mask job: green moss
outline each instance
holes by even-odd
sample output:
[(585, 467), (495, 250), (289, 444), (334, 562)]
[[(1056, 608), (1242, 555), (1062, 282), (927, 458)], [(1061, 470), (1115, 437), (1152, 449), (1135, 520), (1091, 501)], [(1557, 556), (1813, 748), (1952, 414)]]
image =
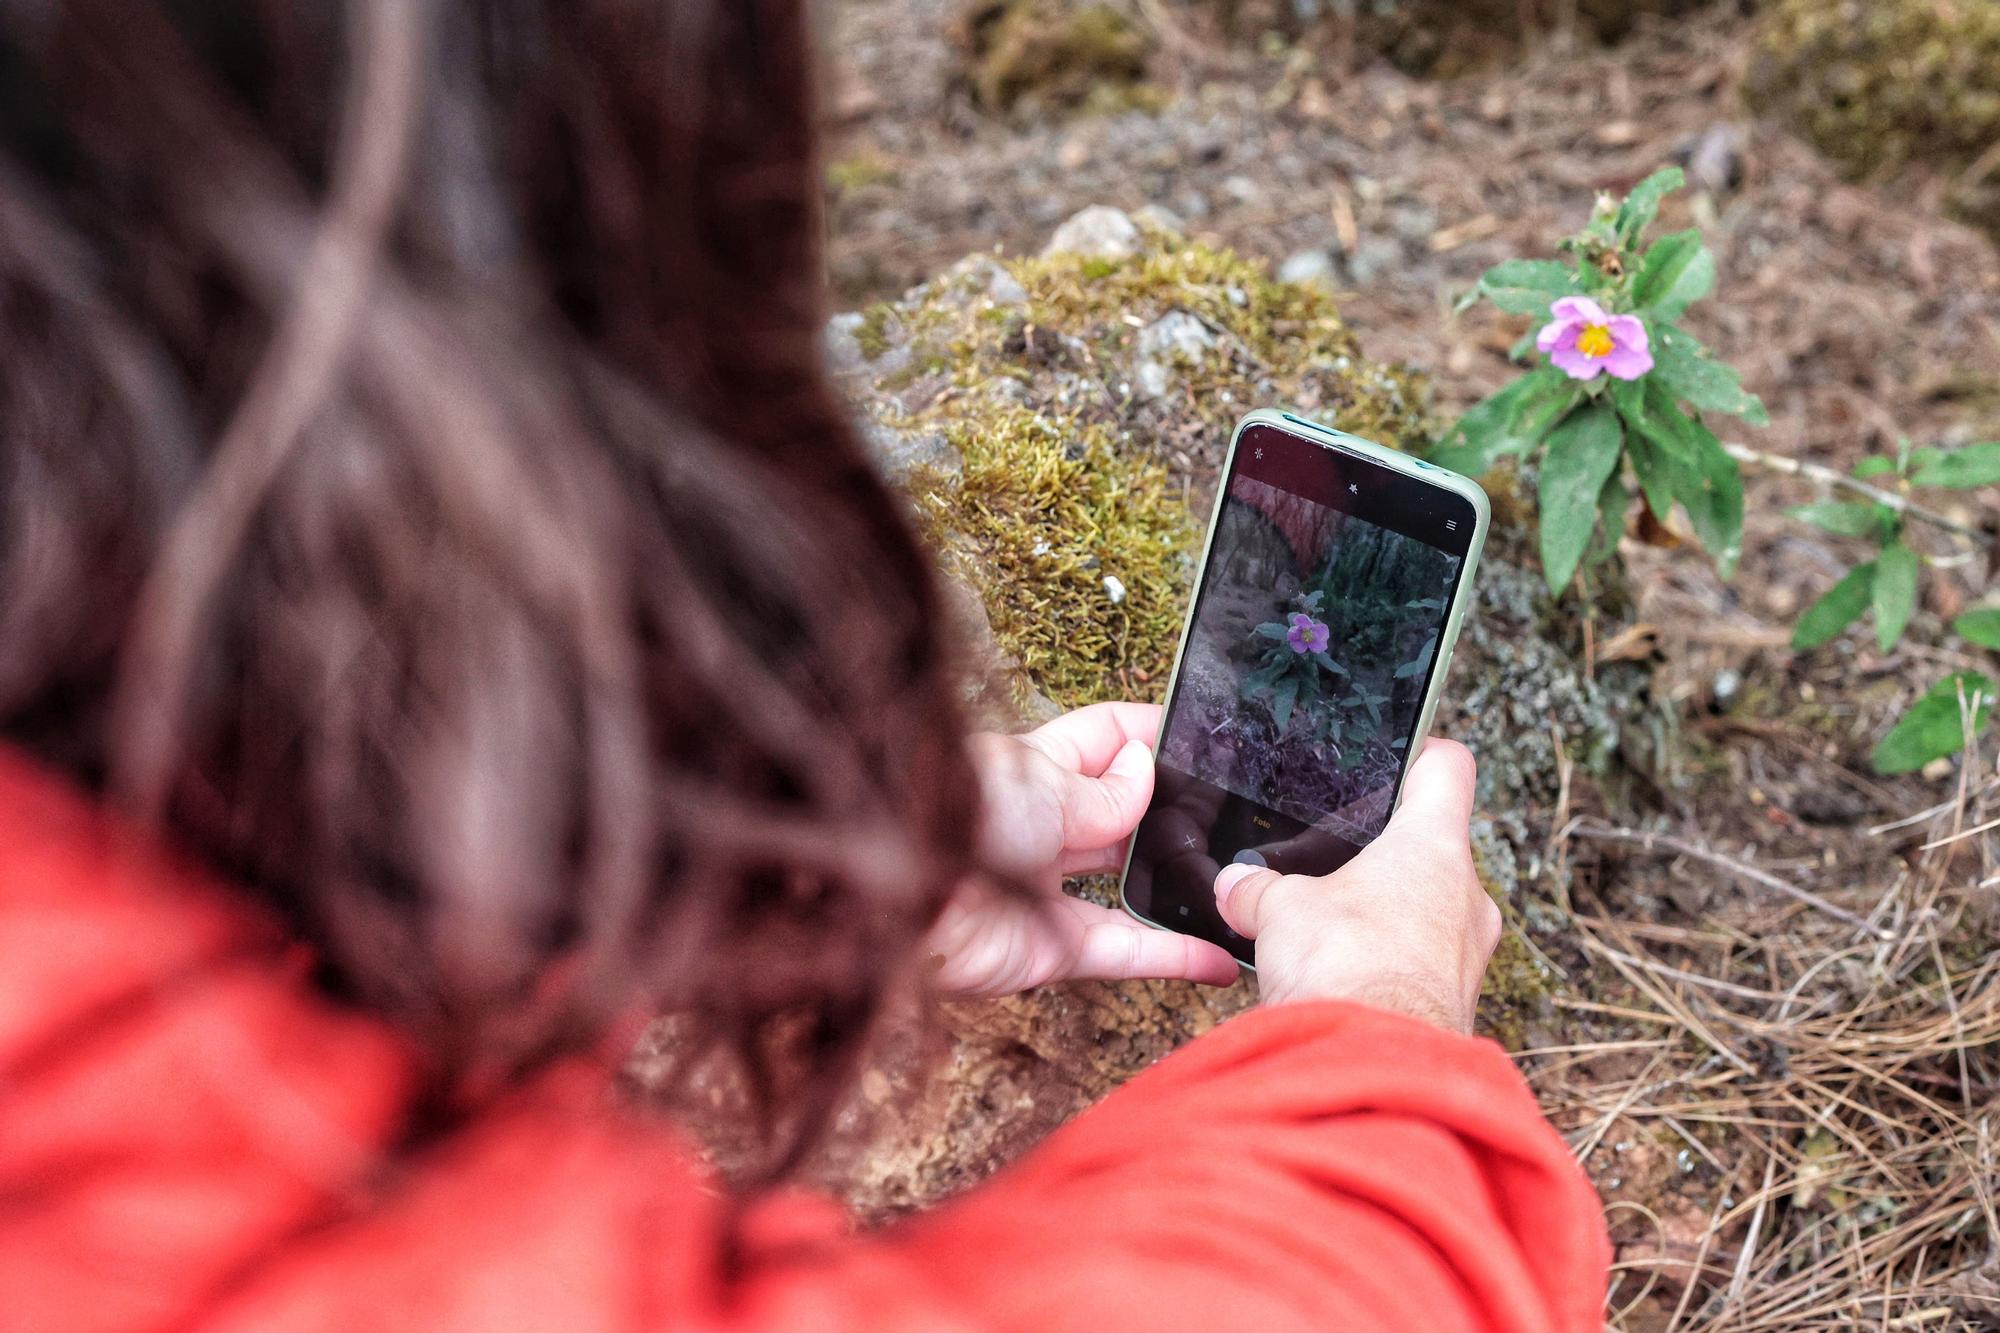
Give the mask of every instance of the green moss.
[[(896, 306), (870, 310), (856, 334), (872, 358), (889, 345), (908, 349), (907, 366), (882, 372), (873, 386), (878, 397), (910, 396), (884, 417), (898, 431), (942, 433), (965, 459), (960, 476), (919, 479), (912, 487), (927, 534), (949, 569), (981, 593), (1001, 651), (1018, 663), (1025, 682), (1064, 706), (1110, 697), (1158, 697), (1178, 638), (1206, 495), (1172, 477), (1194, 454), (1216, 462), (1235, 420), (1254, 405), (1292, 404), (1391, 445), (1414, 447), (1428, 439), (1422, 379), (1368, 362), (1324, 295), (1272, 280), (1260, 264), (1150, 228), (1139, 253), (1125, 260), (1087, 260), (1071, 255), (1005, 261), (979, 257), (943, 274)], [(1198, 364), (1178, 366), (1170, 423), (1129, 384), (1138, 330), (1176, 309), (1199, 316), (1218, 346)], [(1020, 291), (999, 303), (988, 294), (1002, 271)], [(1108, 576), (1124, 590), (1117, 602), (1104, 588)], [(949, 389), (929, 371), (949, 367)], [(1202, 487), (1213, 472), (1197, 464)]]
[[(938, 481), (917, 487), (918, 509), (935, 545), (946, 553), (952, 571), (975, 586), (987, 608), (997, 641), (1042, 692), (1066, 707), (1109, 697), (1154, 697), (1163, 684), (1179, 634), (1187, 555), (1197, 537), (1190, 515), (1160, 467), (1116, 450), (1102, 427), (1063, 427), (1029, 410), (1017, 408), (949, 421), (945, 436), (964, 456), (964, 471), (955, 485)], [(1107, 577), (1117, 579), (1125, 594), (1115, 602), (1104, 586)]]
[(1248, 407), (1273, 398), (1331, 417), (1344, 429), (1399, 449), (1425, 442), (1432, 428), (1425, 404), (1427, 386), (1420, 375), (1367, 362), (1329, 297), (1316, 289), (1274, 280), (1265, 267), (1227, 250), (1183, 242), (1152, 232), (1142, 253), (1122, 262), (1060, 254), (1017, 262), (1009, 268), (1030, 295), (1022, 326), (1065, 331), (1112, 357), (1126, 353), (1142, 327), (1176, 310), (1192, 313), (1221, 335), (1222, 352), (1184, 382), (1205, 426), (1226, 430)]
[(967, 79), (978, 103), (990, 110), (1006, 113), (1027, 102), (1046, 107), (1077, 108), (1094, 102), (1101, 108), (1125, 96), (1143, 79), (1152, 46), (1150, 36), (1119, 8), (1109, 3), (1076, 3), (1072, 0), (975, 0), (962, 21)]
[[(1953, 208), (2000, 236), (2000, 164), (1985, 156), (2000, 139), (2000, 5), (1984, 0), (1775, 0), (1763, 17), (1747, 91), (1754, 107), (1783, 118), (1854, 178), (1889, 174), (1916, 163), (1954, 177)], [(1965, 175), (1977, 161), (1988, 168)]]
[(898, 170), (886, 159), (873, 151), (864, 150), (827, 164), (825, 177), (828, 188), (837, 196), (849, 195), (876, 185), (892, 184), (898, 180)]
[(885, 302), (870, 307), (863, 312), (862, 319), (854, 331), (854, 337), (864, 356), (871, 361), (879, 359), (890, 347), (889, 327), (896, 314), (895, 307)]
[(1482, 985), (1478, 1015), (1481, 1030), (1512, 1051), (1525, 1047), (1531, 1025), (1547, 1020), (1551, 1009), (1551, 999), (1559, 983), (1554, 971), (1529, 947), (1518, 923), (1511, 921), (1497, 946)]

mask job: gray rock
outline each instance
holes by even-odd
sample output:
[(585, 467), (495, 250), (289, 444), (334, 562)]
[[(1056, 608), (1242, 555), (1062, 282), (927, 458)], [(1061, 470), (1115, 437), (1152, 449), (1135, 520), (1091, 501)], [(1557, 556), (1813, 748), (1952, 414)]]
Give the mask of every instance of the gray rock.
[(997, 306), (1013, 306), (1025, 303), (1029, 297), (1027, 291), (1011, 273), (997, 265), (987, 287), (987, 295)]
[(1356, 286), (1365, 286), (1384, 274), (1399, 268), (1404, 262), (1402, 249), (1396, 241), (1381, 237), (1374, 237), (1362, 241), (1354, 254), (1346, 257), (1345, 266), (1350, 279)]
[(1131, 217), (1119, 209), (1098, 205), (1085, 208), (1072, 216), (1057, 228), (1044, 250), (1044, 254), (1070, 253), (1092, 258), (1123, 259), (1136, 253), (1141, 243), (1141, 232)]
[(1133, 370), (1133, 385), (1139, 396), (1152, 401), (1165, 397), (1171, 389), (1173, 366), (1198, 362), (1217, 345), (1217, 337), (1201, 319), (1185, 311), (1173, 311), (1142, 329), (1136, 340), (1136, 358)]
[(1160, 231), (1177, 237), (1185, 233), (1185, 224), (1180, 216), (1167, 207), (1157, 204), (1148, 204), (1133, 213), (1133, 220), (1143, 228)]
[(860, 424), (864, 440), (884, 473), (893, 479), (901, 479), (920, 467), (955, 477), (963, 473), (963, 455), (940, 434), (933, 432), (907, 434), (874, 419), (867, 419)]
[(1148, 325), (1139, 333), (1136, 344), (1139, 353), (1143, 358), (1196, 361), (1217, 345), (1216, 334), (1198, 317), (1185, 311), (1175, 310)]
[(1287, 258), (1279, 267), (1276, 275), (1279, 281), (1333, 291), (1338, 285), (1336, 266), (1330, 254), (1323, 249), (1311, 249), (1298, 252)]
[(859, 311), (834, 315), (828, 322), (823, 334), (824, 352), (829, 370), (837, 375), (854, 373), (866, 368), (867, 360), (855, 332), (864, 322), (864, 317)]

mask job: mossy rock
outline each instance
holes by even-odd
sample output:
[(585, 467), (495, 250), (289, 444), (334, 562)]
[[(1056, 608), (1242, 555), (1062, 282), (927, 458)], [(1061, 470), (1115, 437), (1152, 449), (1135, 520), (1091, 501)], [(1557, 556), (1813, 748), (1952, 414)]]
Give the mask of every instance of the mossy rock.
[[(964, 609), (971, 695), (991, 726), (1025, 726), (1056, 709), (1108, 698), (1159, 698), (1166, 684), (1223, 451), (1235, 420), (1254, 406), (1285, 405), (1395, 447), (1421, 449), (1435, 433), (1422, 376), (1369, 360), (1324, 293), (1272, 280), (1263, 264), (1193, 242), (1141, 217), (1137, 252), (1117, 258), (1057, 254), (1022, 259), (970, 258), (896, 302), (834, 321), (835, 365), (885, 463), (898, 478)], [(1634, 668), (1585, 669), (1576, 607), (1550, 599), (1521, 532), (1497, 531), (1489, 546), (1439, 722), (1480, 754), (1482, 815), (1474, 834), (1482, 878), (1509, 905), (1510, 943), (1482, 1011), (1488, 1031), (1514, 1044), (1548, 1027), (1554, 979), (1539, 953), (1564, 931), (1545, 858), (1565, 760), (1584, 773), (1615, 768), (1622, 719), (1637, 708), (1643, 682)], [(1247, 981), (1222, 992), (1173, 983), (1061, 986), (995, 1003), (947, 1006), (948, 1044), (932, 1080), (886, 1064), (878, 1070), (870, 1146), (837, 1145), (824, 1179), (870, 1213), (931, 1201), (967, 1184), (1127, 1077), (1255, 1000)]]
[(1774, 0), (1761, 21), (1747, 93), (1753, 106), (1783, 119), (1855, 179), (1887, 178), (1912, 165), (1945, 174), (1952, 182), (1946, 204), (1966, 219), (2000, 237), (2000, 35), (2000, 5), (1990, 0)]
[(1477, 71), (1514, 57), (1566, 21), (1584, 39), (1604, 43), (1620, 42), (1644, 16), (1672, 17), (1711, 5), (1715, 0), (1375, 0), (1357, 7), (1353, 19), (1340, 19), (1335, 5), (1317, 5), (1318, 19), (1303, 18), (1312, 11), (1289, 0), (1182, 0), (1186, 7), (1206, 13), (1226, 37), (1257, 40), (1273, 33), (1285, 41), (1321, 43), (1343, 37), (1359, 52), (1383, 57), (1407, 73), (1437, 77), (1453, 77)]
[(996, 113), (1091, 106), (1119, 106), (1146, 100), (1143, 84), (1153, 46), (1151, 36), (1120, 6), (1093, 0), (977, 0), (966, 8), (956, 27), (966, 83), (979, 106)]

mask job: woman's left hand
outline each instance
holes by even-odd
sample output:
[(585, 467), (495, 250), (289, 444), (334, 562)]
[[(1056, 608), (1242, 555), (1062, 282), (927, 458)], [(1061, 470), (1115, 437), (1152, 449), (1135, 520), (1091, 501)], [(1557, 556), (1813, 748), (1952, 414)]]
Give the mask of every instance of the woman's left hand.
[(1021, 736), (977, 735), (970, 742), (982, 789), (980, 847), (988, 864), (1034, 888), (1037, 898), (1027, 901), (975, 883), (960, 890), (927, 939), (937, 963), (936, 983), (946, 995), (1001, 996), (1056, 981), (1077, 979), (1174, 978), (1227, 986), (1237, 978), (1237, 963), (1226, 950), (1202, 940), (1148, 927), (1117, 910), (1071, 897), (1061, 891), (1063, 876), (1118, 871), (1127, 840), (1146, 811), (1153, 787), (1153, 743), (1162, 713), (1156, 704), (1104, 703), (1073, 711)]

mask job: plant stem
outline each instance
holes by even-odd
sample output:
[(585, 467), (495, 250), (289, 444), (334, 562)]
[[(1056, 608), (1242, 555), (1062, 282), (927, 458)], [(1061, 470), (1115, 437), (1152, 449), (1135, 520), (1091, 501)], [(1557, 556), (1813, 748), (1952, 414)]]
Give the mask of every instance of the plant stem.
[(1805, 476), (1822, 484), (1849, 491), (1911, 518), (1925, 522), (1982, 548), (1992, 546), (1995, 540), (1987, 534), (1915, 503), (1903, 494), (1886, 491), (1824, 465), (1766, 453), (1732, 442), (1725, 442), (1723, 446), (1731, 456), (1742, 462), (1784, 474)]

